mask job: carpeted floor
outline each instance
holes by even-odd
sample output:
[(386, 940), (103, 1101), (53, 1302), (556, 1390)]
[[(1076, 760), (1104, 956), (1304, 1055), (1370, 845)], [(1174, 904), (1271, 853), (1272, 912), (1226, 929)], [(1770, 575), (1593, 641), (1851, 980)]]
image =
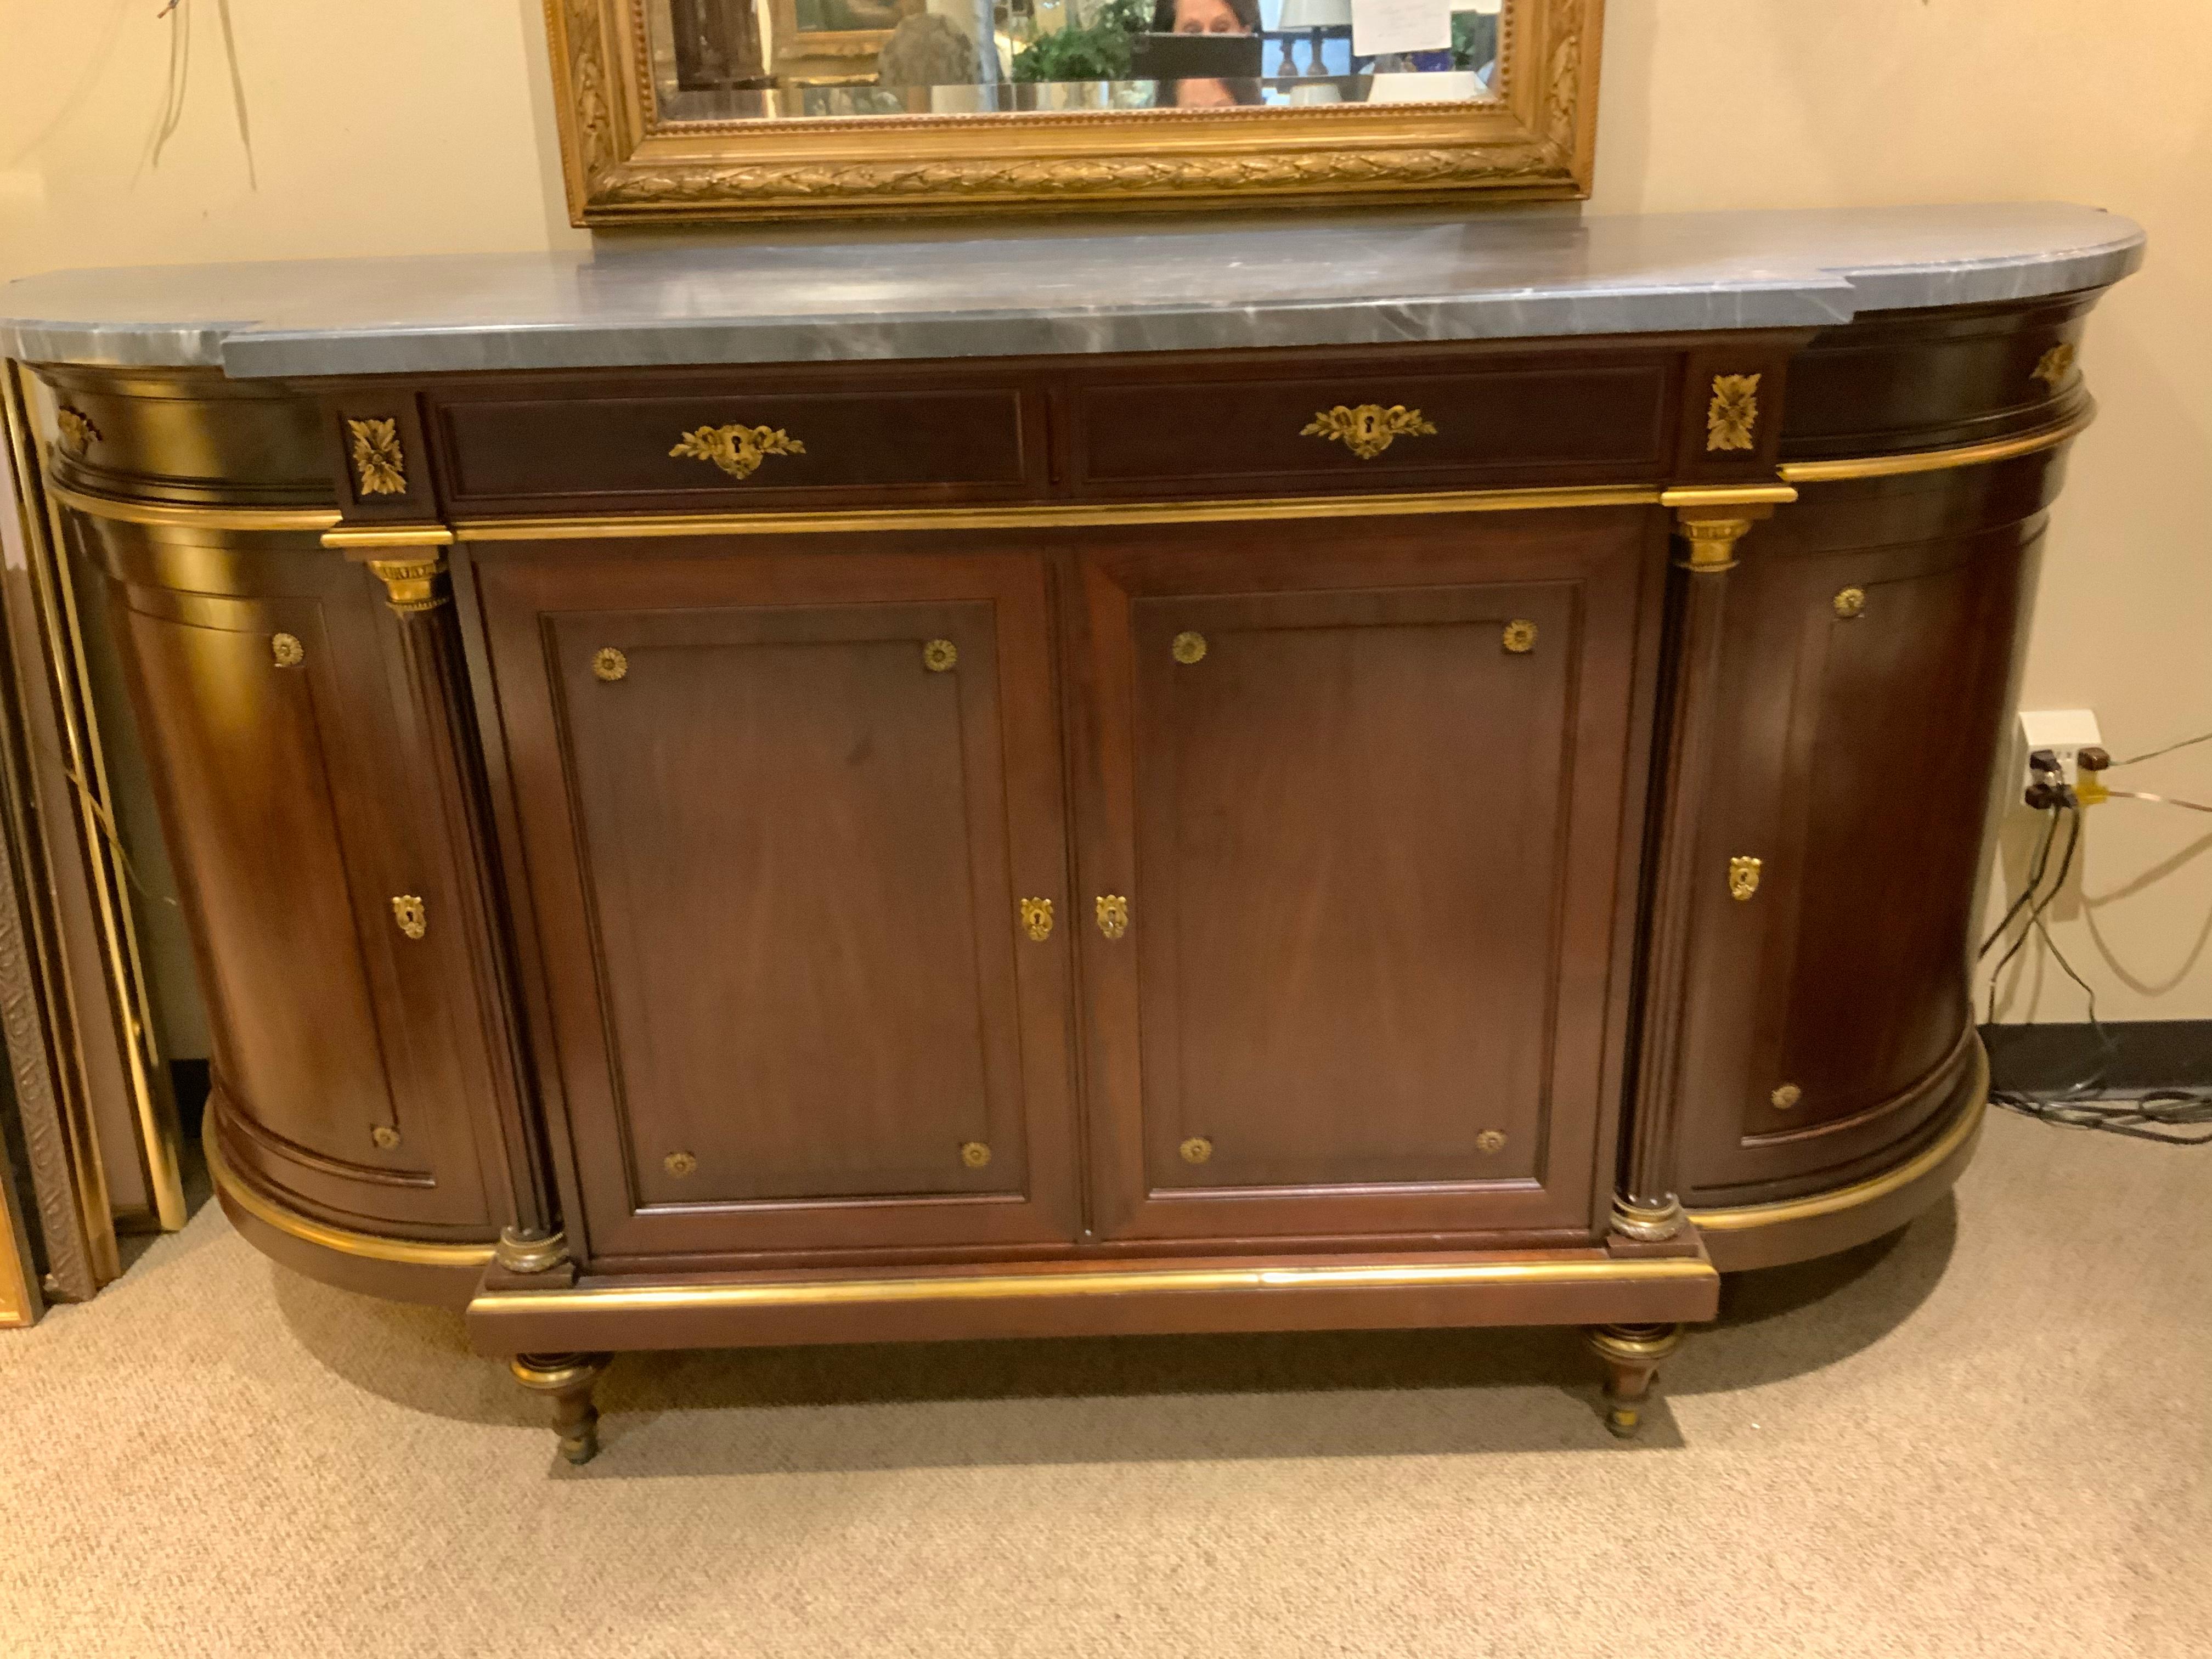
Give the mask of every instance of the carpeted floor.
[(1597, 1421), (1593, 1369), (1570, 1332), (1479, 1332), (895, 1347), (621, 1358), (602, 1387), (606, 1450), (580, 1472), (559, 1463), (539, 1403), (465, 1348), (456, 1317), (374, 1303), (289, 1275), (242, 1244), (211, 1205), (94, 1303), (0, 1338), (0, 1650), (21, 1655), (529, 1656), (2207, 1656), (2212, 1637), (2212, 1155), (2055, 1130), (1998, 1115), (1954, 1200), (1850, 1258), (1737, 1280), (1723, 1323), (1685, 1346), (1642, 1445), (1616, 1446)]

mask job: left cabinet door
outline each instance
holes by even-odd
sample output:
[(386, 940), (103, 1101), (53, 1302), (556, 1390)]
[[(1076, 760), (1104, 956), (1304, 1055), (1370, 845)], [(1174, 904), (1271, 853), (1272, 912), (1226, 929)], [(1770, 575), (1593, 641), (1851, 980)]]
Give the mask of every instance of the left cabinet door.
[(1061, 781), (1043, 565), (1037, 559), (660, 544), (520, 547), (478, 556), (477, 575), (537, 937), (542, 998), (591, 1260), (1062, 1243), (1075, 1236)]
[[(473, 1117), (483, 1054), (471, 1034), (473, 987), (420, 737), (397, 678), (398, 647), (380, 589), (362, 571), (308, 542), (305, 547), (87, 520), (76, 529), (116, 584), (118, 643), (191, 931), (210, 1027), (213, 1121), (225, 1157), (293, 1206), (361, 1231), (480, 1240), (491, 1230)], [(402, 925), (400, 900), (421, 905), (422, 927)]]

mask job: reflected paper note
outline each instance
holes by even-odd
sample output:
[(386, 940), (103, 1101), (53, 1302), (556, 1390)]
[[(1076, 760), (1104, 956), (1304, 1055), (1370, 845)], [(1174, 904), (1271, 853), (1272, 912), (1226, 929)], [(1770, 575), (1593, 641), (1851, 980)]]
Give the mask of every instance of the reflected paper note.
[(1368, 56), (1448, 49), (1451, 44), (1450, 0), (1352, 0), (1352, 49), (1357, 55)]

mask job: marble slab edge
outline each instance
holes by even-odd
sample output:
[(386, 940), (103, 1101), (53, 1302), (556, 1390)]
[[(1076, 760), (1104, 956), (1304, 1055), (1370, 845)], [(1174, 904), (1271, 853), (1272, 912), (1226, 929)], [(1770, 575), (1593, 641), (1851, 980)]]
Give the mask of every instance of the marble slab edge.
[(23, 362), (72, 363), (117, 368), (222, 368), (226, 343), (252, 325), (248, 322), (182, 325), (158, 324), (90, 324), (79, 320), (21, 319), (0, 323), (0, 354)]
[[(261, 319), (185, 317), (110, 322), (62, 314), (0, 321), (0, 349), (18, 359), (131, 367), (219, 367), (237, 379), (1322, 346), (1832, 326), (1865, 312), (1990, 303), (2102, 288), (2142, 265), (2144, 234), (2131, 221), (2092, 210), (1994, 204), (1981, 210), (1895, 210), (1901, 240), (1919, 240), (1916, 254), (1822, 259), (1803, 242), (1825, 230), (1810, 214), (1692, 216), (1665, 222), (1653, 271), (1584, 270), (1529, 282), (1459, 285), (1402, 293), (1349, 291), (1305, 299), (1277, 294), (1165, 303), (977, 304), (825, 313), (654, 316), (650, 307), (553, 306), (534, 316), (527, 283), (514, 310), (429, 288), (419, 306), (320, 325), (265, 312)], [(1977, 251), (1944, 258), (1915, 222), (1936, 211), (1965, 216), (1960, 243)], [(2016, 246), (1991, 247), (1979, 221), (2011, 215), (2024, 221)], [(1853, 228), (1869, 210), (1844, 210), (1835, 240), (1876, 238), (1884, 226)], [(1758, 246), (1771, 235), (1775, 252), (1761, 260)], [(1625, 234), (1597, 221), (1593, 236)], [(154, 271), (84, 275), (160, 277)]]
[(1733, 284), (1705, 290), (1614, 289), (1601, 294), (1514, 294), (1038, 313), (1002, 311), (824, 319), (803, 316), (632, 324), (459, 325), (343, 332), (266, 331), (234, 334), (221, 343), (224, 370), (238, 379), (715, 364), (1066, 355), (1342, 345), (1831, 326), (1853, 315), (1848, 283), (1827, 283)]

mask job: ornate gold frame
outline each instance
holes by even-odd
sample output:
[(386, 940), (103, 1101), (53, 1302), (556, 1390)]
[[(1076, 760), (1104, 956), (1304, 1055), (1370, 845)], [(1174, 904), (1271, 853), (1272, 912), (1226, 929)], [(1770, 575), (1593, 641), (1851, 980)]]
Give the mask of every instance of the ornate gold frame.
[(1064, 210), (1072, 208), (1217, 208), (1277, 202), (1430, 202), (1475, 191), (1498, 200), (1572, 199), (1588, 196), (1594, 155), (1602, 0), (1509, 0), (1499, 52), (1498, 98), (1486, 102), (1053, 113), (678, 123), (658, 116), (650, 77), (644, 0), (545, 0), (568, 197), (574, 223), (597, 227), (643, 222)]

